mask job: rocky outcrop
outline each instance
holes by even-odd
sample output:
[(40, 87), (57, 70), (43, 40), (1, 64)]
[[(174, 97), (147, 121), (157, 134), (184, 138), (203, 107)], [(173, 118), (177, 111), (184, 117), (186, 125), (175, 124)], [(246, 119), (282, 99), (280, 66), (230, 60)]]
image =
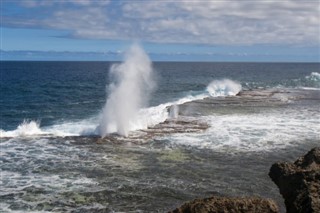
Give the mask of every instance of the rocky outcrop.
[(320, 213), (320, 148), (315, 148), (310, 151), (304, 156), (299, 158), (296, 162), (292, 163), (282, 162), (273, 164), (270, 170), (269, 175), (273, 181), (279, 188), (282, 195), (285, 200), (286, 210), (287, 208), (287, 213)]
[[(320, 148), (314, 148), (304, 156), (299, 158), (296, 162), (292, 163), (282, 162), (273, 164), (270, 170), (269, 175), (271, 178), (279, 188), (283, 198), (284, 196), (287, 213), (320, 213)], [(221, 213), (219, 212), (228, 213), (274, 213), (279, 212), (278, 207), (274, 201), (269, 199), (255, 198), (237, 198), (219, 197), (215, 196), (210, 198), (198, 199), (184, 204), (180, 207), (168, 213)]]
[(228, 213), (279, 213), (278, 207), (274, 201), (269, 199), (265, 199), (253, 197), (245, 198), (237, 198), (219, 197), (215, 196), (209, 198), (199, 199), (183, 204), (182, 206), (168, 213), (221, 213), (219, 212)]

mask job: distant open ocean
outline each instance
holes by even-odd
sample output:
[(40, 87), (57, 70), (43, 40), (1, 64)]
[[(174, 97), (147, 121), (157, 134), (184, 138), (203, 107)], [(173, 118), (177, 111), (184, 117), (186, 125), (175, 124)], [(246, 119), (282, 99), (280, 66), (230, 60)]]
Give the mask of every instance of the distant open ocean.
[[(270, 166), (277, 161), (293, 161), (312, 147), (320, 145), (320, 63), (231, 63), (187, 62), (153, 62), (155, 86), (148, 102), (139, 112), (140, 117), (135, 119), (138, 123), (134, 124), (127, 138), (112, 134), (102, 141), (98, 129), (109, 92), (108, 86), (113, 82), (109, 74), (113, 62), (28, 62), (2, 61), (0, 72), (0, 113), (0, 212), (165, 212), (173, 209), (186, 201), (211, 195), (248, 196), (253, 195), (275, 199), (283, 208), (283, 201), (276, 186), (268, 176)], [(134, 96), (136, 91), (127, 91)], [(122, 102), (119, 107), (126, 106)]]

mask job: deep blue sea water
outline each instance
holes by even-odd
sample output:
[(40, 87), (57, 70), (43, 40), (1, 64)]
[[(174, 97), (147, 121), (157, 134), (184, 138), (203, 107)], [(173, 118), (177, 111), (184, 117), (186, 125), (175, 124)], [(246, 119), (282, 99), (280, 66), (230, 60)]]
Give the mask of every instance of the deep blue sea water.
[[(106, 87), (110, 82), (108, 73), (112, 62), (2, 62), (1, 69), (1, 103), (0, 107), (1, 113), (1, 129), (8, 130), (14, 129), (25, 119), (41, 121), (42, 126), (51, 125), (60, 120), (73, 120), (84, 119), (97, 114), (102, 108), (108, 95)], [(264, 88), (281, 86), (286, 87), (314, 87), (319, 88), (318, 76), (310, 76), (316, 79), (306, 79), (306, 76), (319, 72), (319, 63), (313, 63), (201, 63), (158, 62), (154, 64), (156, 75), (157, 88), (151, 97), (150, 105), (153, 106), (172, 101), (193, 94), (202, 93), (213, 79), (222, 79), (226, 78), (241, 82), (244, 88)]]
[[(320, 118), (320, 63), (241, 63), (159, 62), (153, 63), (156, 86), (143, 113), (148, 117), (167, 116), (162, 114), (172, 105), (181, 105), (178, 120), (206, 123), (210, 128), (200, 132), (178, 132), (168, 133), (162, 125), (159, 133), (145, 139), (141, 132), (136, 133), (142, 142), (134, 143), (130, 137), (116, 142), (98, 142), (97, 127), (109, 92), (108, 87), (114, 80), (110, 75), (110, 66), (116, 62), (1, 62), (0, 107), (1, 150), (0, 212), (164, 212), (172, 209), (185, 201), (214, 194), (238, 196), (254, 195), (273, 198), (283, 207), (282, 200), (276, 187), (267, 176), (268, 170), (273, 162), (280, 160), (293, 160), (314, 146), (319, 146)], [(230, 81), (224, 79), (232, 80), (232, 86), (241, 85), (242, 91), (247, 92), (251, 101), (244, 96), (217, 97), (210, 92), (209, 87), (216, 91)], [(209, 98), (207, 105), (200, 101), (205, 97)], [(213, 87), (207, 86), (216, 79)], [(128, 91), (133, 97), (136, 91)]]

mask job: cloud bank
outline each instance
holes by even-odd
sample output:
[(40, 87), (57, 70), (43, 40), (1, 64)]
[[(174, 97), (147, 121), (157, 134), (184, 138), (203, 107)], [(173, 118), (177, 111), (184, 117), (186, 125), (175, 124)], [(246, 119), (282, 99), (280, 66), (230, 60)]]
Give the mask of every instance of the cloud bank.
[[(87, 0), (65, 0), (53, 1), (27, 0), (13, 3), (8, 0), (3, 0), (2, 25), (6, 27), (18, 27), (63, 30), (67, 31), (70, 37), (90, 39), (136, 40), (160, 43), (183, 43), (221, 45), (281, 44), (310, 46), (319, 45), (320, 41), (320, 30), (319, 26), (320, 16), (320, 4), (318, 0), (297, 1), (293, 0), (237, 1), (226, 0), (204, 1), (199, 0), (179, 1), (122, 1), (100, 0), (93, 1)], [(9, 9), (14, 3), (20, 12), (13, 12)]]

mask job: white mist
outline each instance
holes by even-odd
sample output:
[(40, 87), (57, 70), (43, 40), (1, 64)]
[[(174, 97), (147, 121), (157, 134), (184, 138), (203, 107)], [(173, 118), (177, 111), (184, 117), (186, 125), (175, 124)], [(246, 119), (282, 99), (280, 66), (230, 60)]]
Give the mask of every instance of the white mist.
[(124, 62), (112, 66), (110, 70), (110, 78), (112, 82), (107, 88), (109, 96), (107, 99), (99, 126), (99, 132), (102, 137), (104, 137), (108, 134), (112, 133), (116, 133), (123, 136), (128, 136), (130, 130), (132, 125), (138, 118), (138, 111), (147, 104), (150, 94), (155, 87), (155, 83), (153, 79), (153, 70), (151, 61), (147, 55), (141, 47), (135, 44), (127, 51)]

